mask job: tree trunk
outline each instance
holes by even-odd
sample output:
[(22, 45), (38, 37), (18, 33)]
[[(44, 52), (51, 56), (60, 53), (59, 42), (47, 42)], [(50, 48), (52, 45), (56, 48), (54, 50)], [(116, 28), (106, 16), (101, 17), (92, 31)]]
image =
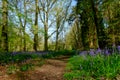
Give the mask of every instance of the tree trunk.
[(25, 25), (23, 29), (24, 41), (24, 46), (23, 50), (26, 51), (26, 38), (25, 34), (26, 36), (25, 29)]
[[(48, 12), (44, 12), (44, 21), (45, 19), (44, 29), (45, 33), (44, 34), (44, 50), (47, 51), (48, 51)], [(47, 5), (47, 11), (48, 9), (49, 5), (48, 7)], [(44, 8), (45, 10), (45, 7)]]
[(20, 43), (20, 46), (19, 44), (20, 50), (20, 51), (24, 50), (22, 48), (23, 41), (22, 36), (22, 28), (21, 30), (22, 27), (20, 25), (20, 36), (19, 34), (20, 40), (19, 39)]
[(38, 43), (38, 0), (35, 0), (36, 9), (35, 16), (35, 24), (34, 27), (35, 25), (34, 36), (34, 50), (37, 51)]
[(3, 19), (2, 26), (2, 35), (1, 33), (2, 41), (1, 46), (3, 50), (4, 51), (8, 51), (8, 6), (7, 6), (8, 4), (7, 0), (2, 0), (2, 4), (3, 2), (2, 7), (2, 19), (3, 17), (2, 21)]
[(48, 29), (46, 25), (44, 25), (45, 32), (44, 35), (44, 50), (47, 51), (48, 51)]
[(58, 27), (57, 25), (56, 35), (56, 39), (55, 48), (56, 52), (58, 49), (58, 38), (59, 32), (58, 31)]
[(97, 16), (95, 8), (95, 4), (93, 0), (91, 0), (91, 4), (93, 15), (94, 21), (93, 19), (95, 26), (92, 27), (94, 27), (93, 30), (94, 31), (93, 38), (93, 42), (94, 48), (98, 48), (99, 46), (98, 41), (98, 37), (97, 33), (98, 21), (97, 23), (98, 19), (97, 21)]
[(60, 25), (61, 19), (60, 21), (60, 16), (56, 17), (56, 37), (55, 48), (56, 52), (58, 49), (58, 41), (59, 31)]
[(25, 13), (24, 22), (23, 29), (24, 41), (24, 46), (23, 50), (26, 51), (26, 34), (25, 29), (26, 31), (25, 27), (26, 29), (26, 23), (27, 13), (26, 8), (26, 4), (25, 0), (24, 1), (24, 15)]

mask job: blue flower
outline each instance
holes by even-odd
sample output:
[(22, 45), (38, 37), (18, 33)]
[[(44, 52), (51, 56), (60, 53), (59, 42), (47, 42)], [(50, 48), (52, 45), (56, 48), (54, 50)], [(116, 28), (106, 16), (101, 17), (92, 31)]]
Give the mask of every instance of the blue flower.
[(110, 53), (108, 49), (105, 50), (105, 55), (110, 55)]
[(120, 44), (117, 48), (120, 53)]
[(102, 51), (99, 47), (96, 51), (96, 54), (98, 54), (102, 52)]
[(78, 54), (80, 55), (87, 55), (88, 52), (87, 51), (83, 51)]
[(90, 54), (91, 56), (95, 55), (95, 50), (94, 49), (90, 49), (89, 55)]

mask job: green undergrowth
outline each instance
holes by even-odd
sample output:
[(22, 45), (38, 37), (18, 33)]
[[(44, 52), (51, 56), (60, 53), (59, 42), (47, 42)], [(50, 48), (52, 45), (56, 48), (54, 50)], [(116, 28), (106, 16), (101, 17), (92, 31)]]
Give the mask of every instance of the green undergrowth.
[(36, 66), (41, 67), (45, 62), (45, 60), (41, 58), (37, 58), (35, 59), (31, 59), (20, 63), (16, 63), (8, 64), (7, 67), (7, 73), (9, 74), (13, 74), (17, 72), (22, 72), (30, 70), (34, 70), (35, 65)]
[(77, 51), (73, 50), (61, 50), (59, 51), (54, 51), (47, 53), (49, 54), (43, 55), (42, 54), (42, 58), (52, 58), (60, 56), (72, 56), (77, 54)]
[(12, 63), (20, 63), (27, 60), (31, 59), (42, 58), (42, 59), (51, 58), (63, 55), (64, 56), (72, 56), (76, 54), (76, 51), (72, 50), (68, 51), (70, 50), (63, 50), (59, 51), (50, 51), (49, 53), (49, 50), (47, 54), (44, 54), (40, 55), (42, 54), (31, 53), (33, 54), (25, 53), (14, 54), (8, 53), (0, 53), (0, 64), (3, 65), (9, 64)]
[(28, 54), (24, 53), (18, 54), (5, 53), (1, 53), (0, 56), (0, 66), (5, 66), (6, 68), (6, 72), (9, 74), (13, 74), (19, 71), (22, 71), (33, 70), (35, 66), (42, 66), (45, 62), (45, 61), (40, 55), (36, 54)]
[(46, 54), (42, 54), (41, 56), (41, 54), (31, 53), (32, 54), (26, 53), (22, 53), (16, 54), (6, 53), (8, 52), (4, 53), (0, 53), (0, 65), (3, 66), (8, 66), (6, 67), (7, 69), (7, 73), (10, 74), (17, 73), (15, 72), (22, 71), (33, 70), (35, 66), (39, 66), (39, 67), (43, 65), (44, 63), (45, 65), (45, 59), (52, 58), (60, 56), (64, 55), (62, 56), (71, 56), (75, 55), (76, 51), (73, 51), (63, 50), (61, 51), (52, 51), (51, 53), (51, 51)]
[(120, 76), (120, 55), (116, 54), (107, 56), (100, 55), (92, 56), (86, 55), (88, 56), (75, 56), (69, 59), (69, 61), (67, 65), (65, 75), (64, 73), (64, 78), (67, 80), (101, 80), (105, 79), (106, 80), (106, 79), (111, 80), (115, 79), (119, 74)]
[(20, 63), (26, 60), (31, 59), (40, 58), (40, 56), (36, 54), (25, 54), (27, 53), (23, 54), (24, 53), (20, 54), (13, 54), (15, 55), (8, 53), (0, 53), (0, 64), (4, 65), (5, 64), (16, 63)]

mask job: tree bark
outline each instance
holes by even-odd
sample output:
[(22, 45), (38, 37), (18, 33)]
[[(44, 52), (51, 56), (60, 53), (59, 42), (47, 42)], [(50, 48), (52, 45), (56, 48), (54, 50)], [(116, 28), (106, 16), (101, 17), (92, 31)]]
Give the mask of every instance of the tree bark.
[(38, 43), (38, 0), (35, 0), (36, 9), (35, 16), (35, 22), (34, 27), (35, 25), (34, 36), (34, 47), (33, 47), (35, 51), (37, 51)]
[(98, 24), (97, 20), (98, 22), (97, 17), (95, 6), (95, 4), (93, 0), (91, 0), (91, 4), (93, 15), (94, 20), (93, 20), (95, 25), (93, 29), (94, 31), (93, 38), (93, 42), (94, 48), (98, 48), (99, 46), (98, 42), (98, 38), (97, 31)]
[(2, 26), (2, 35), (1, 33), (2, 41), (1, 46), (3, 50), (4, 51), (8, 51), (8, 4), (7, 0), (2, 0), (2, 21), (3, 19)]
[(45, 33), (44, 34), (44, 50), (47, 51), (48, 49), (48, 28), (46, 24), (44, 26)]
[(55, 49), (57, 52), (58, 48), (58, 40), (59, 30), (58, 32), (59, 26), (59, 21), (58, 23), (59, 19), (56, 24), (57, 24), (56, 29), (56, 38)]
[(24, 12), (25, 16), (24, 21), (23, 29), (24, 41), (24, 46), (23, 50), (26, 51), (26, 34), (25, 29), (26, 31), (25, 27), (26, 29), (26, 20), (27, 16), (26, 5), (25, 0), (24, 1)]
[[(48, 16), (49, 18), (48, 14), (49, 10), (48, 12), (49, 6), (47, 6), (47, 12), (44, 12), (44, 22), (45, 20), (44, 29), (45, 30), (44, 37), (44, 50), (47, 51), (48, 51)], [(45, 9), (45, 7), (43, 8)], [(47, 3), (48, 5), (48, 2)], [(44, 10), (44, 11), (45, 11), (46, 10)]]

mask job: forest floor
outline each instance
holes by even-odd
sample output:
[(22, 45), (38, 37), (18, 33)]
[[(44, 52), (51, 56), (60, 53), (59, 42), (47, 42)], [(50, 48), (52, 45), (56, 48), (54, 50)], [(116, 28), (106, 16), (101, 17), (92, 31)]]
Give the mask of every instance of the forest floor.
[(0, 80), (63, 80), (63, 74), (65, 70), (66, 65), (69, 58), (68, 56), (61, 56), (59, 57), (50, 59), (46, 59), (45, 62), (45, 64), (40, 67), (36, 66), (36, 68), (35, 66), (33, 70), (29, 70), (24, 72), (18, 72), (14, 74), (8, 75), (5, 73), (5, 71), (4, 67), (1, 67), (0, 70)]

